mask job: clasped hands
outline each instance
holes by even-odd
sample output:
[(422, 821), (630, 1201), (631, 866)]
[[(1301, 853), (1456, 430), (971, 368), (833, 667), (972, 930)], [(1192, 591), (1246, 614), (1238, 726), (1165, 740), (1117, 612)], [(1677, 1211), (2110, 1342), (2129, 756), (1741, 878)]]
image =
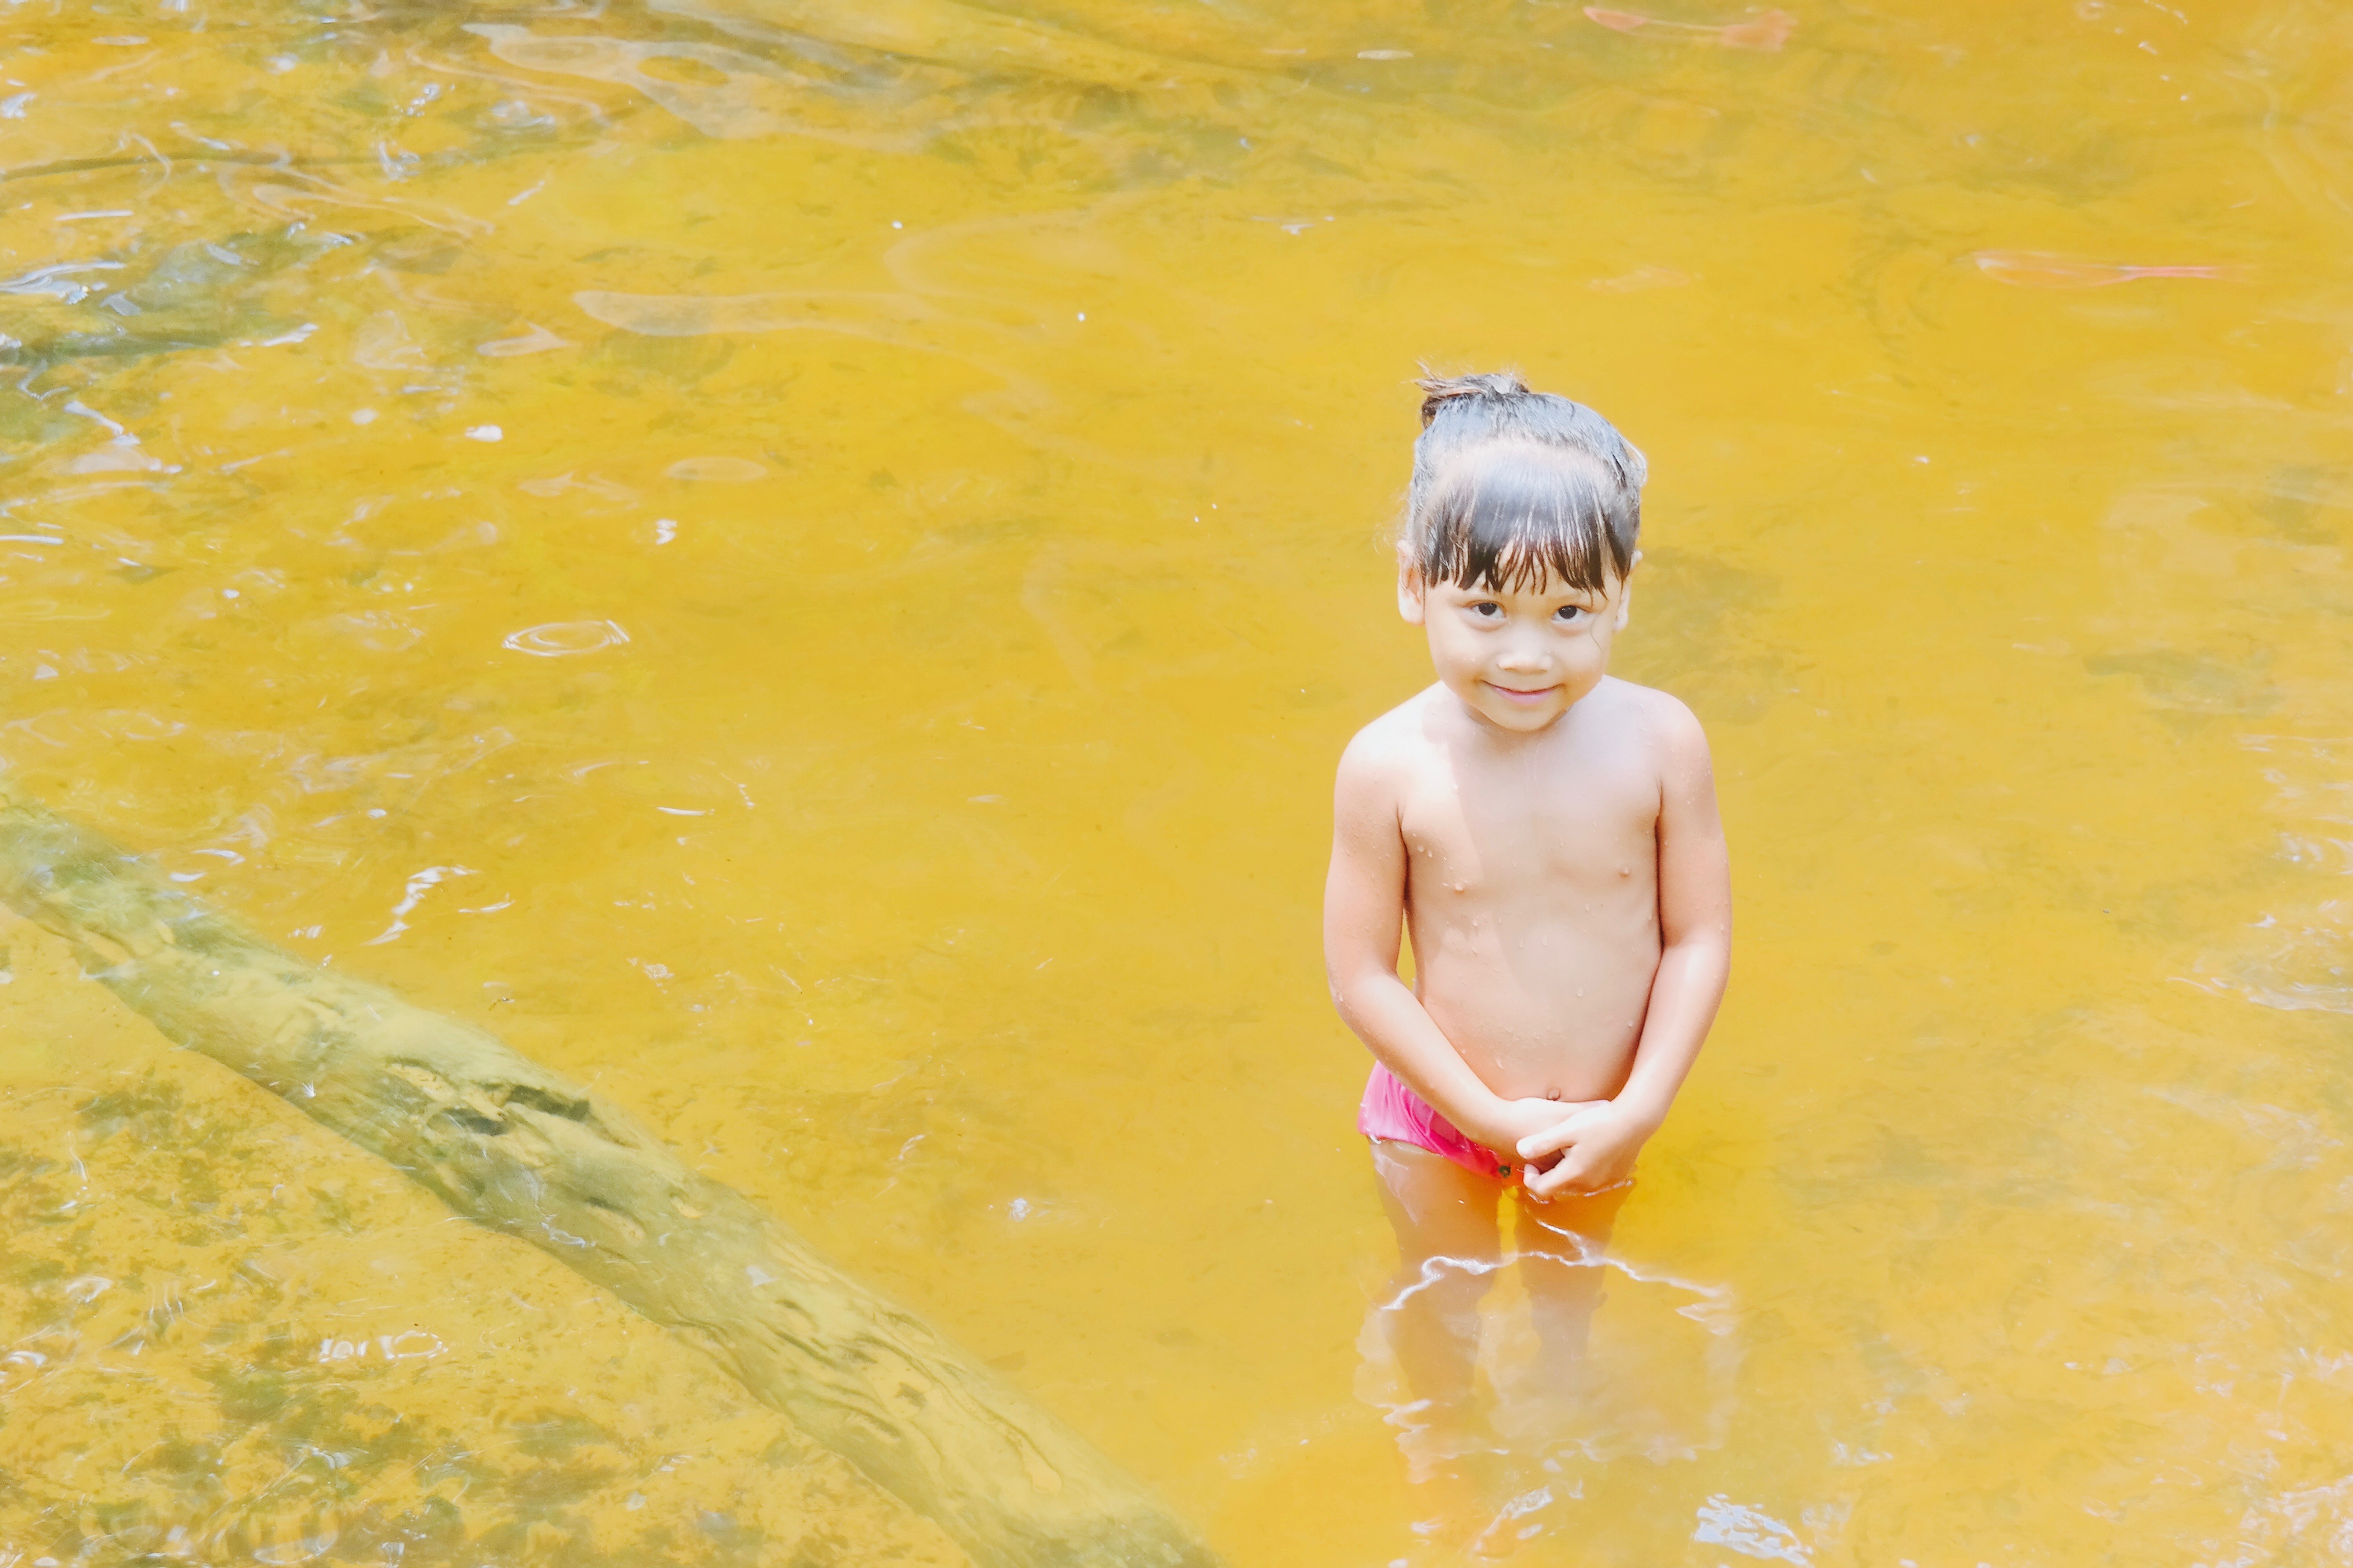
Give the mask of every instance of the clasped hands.
[(1530, 1195), (1539, 1200), (1590, 1194), (1620, 1185), (1630, 1178), (1635, 1159), (1655, 1128), (1613, 1100), (1560, 1101), (1537, 1097), (1504, 1101), (1490, 1132), (1501, 1136), (1489, 1146), (1510, 1152), (1525, 1164), (1522, 1181)]

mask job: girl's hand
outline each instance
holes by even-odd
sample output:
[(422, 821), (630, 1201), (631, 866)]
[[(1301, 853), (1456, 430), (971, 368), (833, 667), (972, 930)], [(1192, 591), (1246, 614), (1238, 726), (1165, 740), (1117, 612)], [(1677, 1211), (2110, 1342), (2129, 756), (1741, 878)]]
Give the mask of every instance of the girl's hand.
[(1617, 1186), (1630, 1180), (1637, 1155), (1654, 1128), (1609, 1100), (1580, 1103), (1551, 1128), (1521, 1137), (1515, 1151), (1529, 1167), (1522, 1178), (1529, 1194), (1542, 1201), (1558, 1195), (1584, 1195)]
[(1521, 1145), (1534, 1136), (1551, 1131), (1575, 1113), (1610, 1103), (1605, 1100), (1575, 1102), (1532, 1097), (1497, 1101), (1485, 1124), (1471, 1135), (1474, 1141), (1514, 1163), (1525, 1157), (1517, 1152)]

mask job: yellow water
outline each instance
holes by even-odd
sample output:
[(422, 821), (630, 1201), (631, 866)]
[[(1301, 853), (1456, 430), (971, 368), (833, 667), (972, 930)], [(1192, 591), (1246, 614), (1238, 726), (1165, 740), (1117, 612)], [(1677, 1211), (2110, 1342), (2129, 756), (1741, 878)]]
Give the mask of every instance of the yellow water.
[[(1619, 668), (1687, 699), (1714, 736), (1743, 922), (1726, 1012), (1625, 1209), (1596, 1342), (1609, 1378), (1577, 1429), (1526, 1437), (1515, 1513), (1487, 1542), (1537, 1565), (2321, 1563), (2353, 1560), (2352, 1129), (2353, 707), (2348, 426), (2353, 424), (2353, 20), (2323, 0), (1806, 5), (1778, 52), (1602, 26), (1552, 2), (955, 5), (944, 0), (619, 0), (597, 7), (26, 0), (0, 17), (0, 330), (18, 342), (0, 399), (0, 758), (54, 805), (135, 845), (269, 937), (478, 1023), (613, 1098), (997, 1367), (1195, 1518), (1238, 1567), (1437, 1562), (1482, 1523), (1407, 1480), (1359, 1337), (1393, 1258), (1352, 1117), (1365, 1058), (1324, 1002), (1315, 928), (1331, 765), (1349, 732), (1429, 678), (1377, 542), (1404, 481), (1415, 363), (1520, 367), (1609, 414), (1651, 457), (1647, 558)], [(955, 1563), (957, 1552), (672, 1340), (527, 1247), (482, 1234), (244, 1081), (166, 1045), (15, 925), (0, 1048), (0, 1562)], [(1492, 1300), (1492, 1376), (1525, 1340), (1507, 1291)], [(2132, 277), (2072, 263), (2216, 268)]]

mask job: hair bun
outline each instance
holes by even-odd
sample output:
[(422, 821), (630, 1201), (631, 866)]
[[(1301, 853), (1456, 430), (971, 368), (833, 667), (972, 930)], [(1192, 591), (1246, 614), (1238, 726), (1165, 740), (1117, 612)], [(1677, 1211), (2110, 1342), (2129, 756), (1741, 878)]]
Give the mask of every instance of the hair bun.
[(1413, 383), (1425, 394), (1420, 408), (1421, 424), (1426, 430), (1444, 404), (1457, 399), (1485, 397), (1503, 398), (1529, 395), (1529, 388), (1515, 372), (1510, 371), (1448, 377), (1429, 374), (1425, 374)]

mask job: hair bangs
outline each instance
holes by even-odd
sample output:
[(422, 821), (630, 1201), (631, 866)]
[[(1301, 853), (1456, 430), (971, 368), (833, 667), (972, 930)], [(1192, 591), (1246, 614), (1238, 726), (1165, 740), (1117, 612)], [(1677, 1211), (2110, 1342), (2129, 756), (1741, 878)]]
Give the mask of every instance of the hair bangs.
[(1451, 463), (1426, 495), (1415, 563), (1425, 583), (1450, 582), (1466, 588), (1519, 592), (1538, 591), (1552, 578), (1588, 593), (1602, 595), (1630, 571), (1630, 538), (1612, 524), (1607, 476), (1597, 463), (1579, 455), (1517, 440), (1490, 443)]

